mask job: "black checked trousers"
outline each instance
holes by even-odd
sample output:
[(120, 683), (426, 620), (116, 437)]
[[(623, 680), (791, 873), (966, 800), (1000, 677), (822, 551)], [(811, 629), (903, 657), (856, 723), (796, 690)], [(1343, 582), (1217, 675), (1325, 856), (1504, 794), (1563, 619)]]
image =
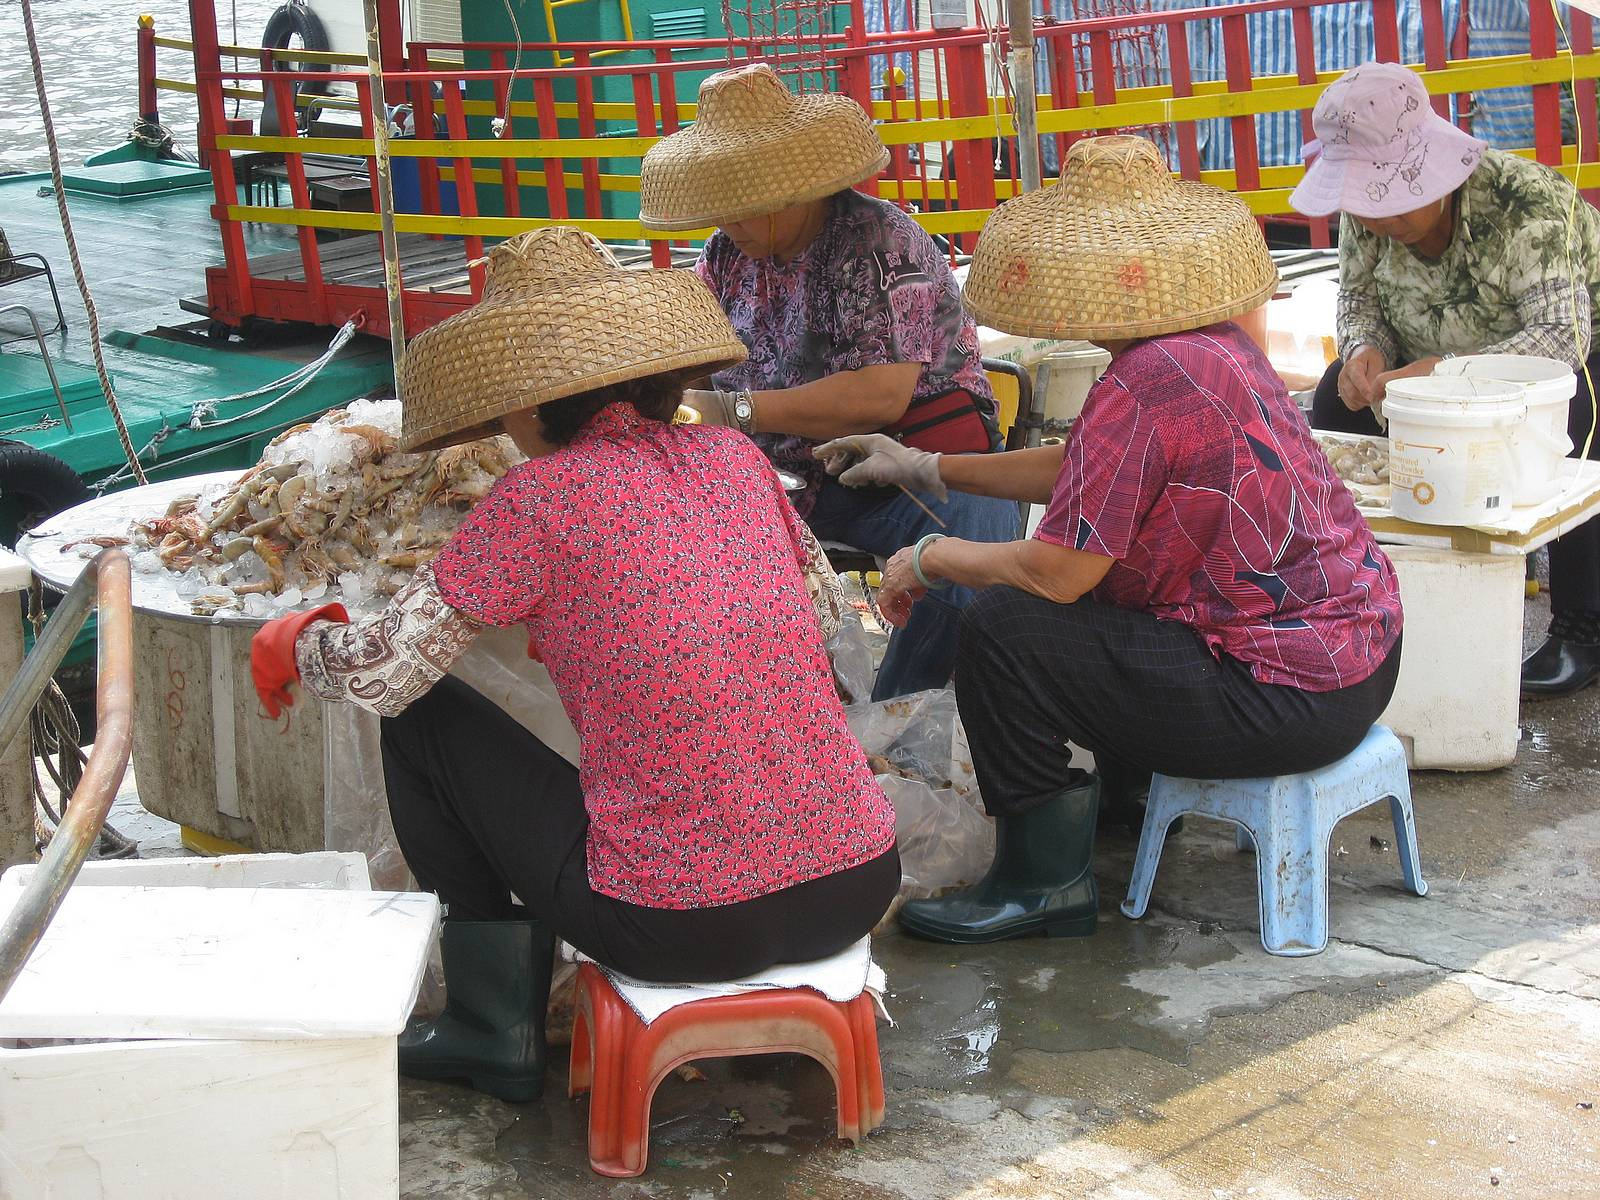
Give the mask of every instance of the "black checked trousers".
[(1241, 661), (1213, 656), (1189, 626), (1086, 599), (1062, 605), (1007, 586), (984, 590), (964, 613), (955, 676), (957, 699), (985, 805), (993, 816), (1025, 812), (1065, 785), (1071, 760), (1069, 740), (1088, 750), (1107, 768), (1191, 778), (1243, 778), (1298, 773), (1329, 764), (1354, 749), (1390, 701), (1399, 667), (1399, 642), (1370, 679), (1344, 689), (1321, 693), (1257, 682)]

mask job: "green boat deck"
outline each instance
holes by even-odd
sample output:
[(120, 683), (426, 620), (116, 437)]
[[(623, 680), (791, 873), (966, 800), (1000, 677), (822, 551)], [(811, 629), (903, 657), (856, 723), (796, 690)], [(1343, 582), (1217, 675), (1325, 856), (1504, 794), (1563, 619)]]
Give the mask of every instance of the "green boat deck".
[[(279, 330), (250, 344), (210, 339), (180, 302), (204, 294), (204, 268), (223, 263), (222, 249), (209, 211), (214, 198), (209, 188), (141, 192), (122, 197), (81, 192), (77, 179), (113, 175), (129, 188), (171, 172), (162, 164), (105, 161), (100, 155), (89, 168), (68, 171), (75, 181), (67, 193), (75, 237), (96, 306), (108, 369), (136, 448), (168, 431), (144, 466), (153, 479), (247, 466), (277, 431), (392, 381), (388, 343), (359, 334), (304, 391), (252, 418), (198, 431), (189, 427), (194, 405), (251, 390), (279, 378), (324, 352), (333, 330)], [(0, 316), (0, 437), (17, 439), (60, 456), (90, 483), (121, 470), (126, 461), (95, 375), (87, 316), (75, 284), (53, 194), (46, 174), (0, 178), (0, 218), (14, 253), (42, 253), (54, 271), (69, 327), (44, 338), (66, 398), (71, 428), (62, 421), (32, 334), (17, 313)], [(25, 304), (48, 329), (55, 312), (43, 277), (0, 287), (0, 305)], [(294, 231), (278, 227), (248, 226), (247, 245), (251, 257), (281, 254), (295, 249)], [(215, 414), (219, 421), (260, 407), (272, 394), (223, 404)], [(194, 171), (176, 163), (171, 170)]]

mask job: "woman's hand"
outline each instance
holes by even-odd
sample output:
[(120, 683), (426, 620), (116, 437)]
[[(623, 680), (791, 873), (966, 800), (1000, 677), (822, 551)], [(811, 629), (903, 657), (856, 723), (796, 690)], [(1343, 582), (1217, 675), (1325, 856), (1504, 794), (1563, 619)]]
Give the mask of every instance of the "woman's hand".
[(816, 447), (812, 453), (823, 465), (828, 474), (838, 476), (841, 483), (854, 487), (874, 485), (899, 486), (930, 494), (940, 501), (948, 500), (948, 493), (939, 471), (940, 455), (906, 446), (887, 435), (871, 433), (851, 435), (831, 440)]
[(883, 618), (896, 628), (903, 628), (909, 619), (913, 605), (925, 595), (928, 589), (918, 582), (912, 568), (913, 547), (906, 547), (896, 552), (886, 565), (877, 599), (877, 607)]
[(687, 389), (682, 394), (681, 405), (699, 413), (701, 424), (737, 428), (737, 422), (733, 409), (735, 393), (718, 390)]
[(1431, 375), (1436, 367), (1442, 360), (1438, 355), (1420, 359), (1401, 368), (1380, 374), (1374, 382), (1375, 400), (1382, 398), (1390, 381), (1398, 379)]
[(1342, 366), (1337, 382), (1338, 396), (1348, 410), (1358, 412), (1369, 408), (1383, 396), (1383, 388), (1377, 383), (1390, 368), (1382, 353), (1372, 346), (1361, 346)]

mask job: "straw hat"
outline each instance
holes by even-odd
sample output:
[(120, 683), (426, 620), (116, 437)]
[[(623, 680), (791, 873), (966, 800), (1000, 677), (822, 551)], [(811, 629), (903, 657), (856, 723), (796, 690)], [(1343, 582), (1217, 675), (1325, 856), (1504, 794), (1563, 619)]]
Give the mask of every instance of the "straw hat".
[(695, 123), (655, 144), (644, 156), (641, 173), (640, 222), (647, 228), (666, 231), (699, 229), (777, 212), (788, 207), (834, 194), (881, 173), (890, 158), (866, 114), (854, 100), (838, 94), (793, 95), (768, 65), (757, 64), (712, 75), (701, 84)]
[(1198, 328), (1253, 310), (1273, 295), (1279, 278), (1254, 217), (1239, 198), (1208, 185), (1174, 179), (1152, 143), (1135, 135), (1082, 139), (1070, 148), (1059, 184), (1010, 200), (995, 211), (981, 232), (965, 286), (965, 303), (981, 323), (1002, 331), (1025, 336), (1088, 340), (1135, 338)]
[(670, 374), (692, 379), (742, 362), (747, 352), (708, 288), (688, 270), (624, 270), (601, 242), (576, 228), (556, 226), (520, 234), (490, 251), (483, 300), (419, 335), (409, 345), (400, 374), (403, 409), (402, 445), (409, 451), (433, 449), (489, 435), (501, 416), (627, 380)]

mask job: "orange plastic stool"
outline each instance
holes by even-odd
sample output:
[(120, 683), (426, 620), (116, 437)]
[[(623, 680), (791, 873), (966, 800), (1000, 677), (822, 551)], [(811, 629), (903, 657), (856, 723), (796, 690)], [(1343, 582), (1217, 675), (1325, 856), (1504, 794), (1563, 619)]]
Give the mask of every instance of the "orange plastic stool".
[(848, 1002), (835, 1002), (810, 989), (773, 989), (698, 1000), (673, 1008), (646, 1026), (595, 964), (584, 962), (578, 968), (568, 1097), (592, 1090), (588, 1139), (591, 1168), (610, 1178), (641, 1175), (647, 1164), (650, 1105), (659, 1082), (676, 1067), (696, 1059), (772, 1053), (802, 1053), (828, 1068), (837, 1089), (838, 1137), (856, 1142), (883, 1122), (885, 1105), (872, 996), (865, 992)]

